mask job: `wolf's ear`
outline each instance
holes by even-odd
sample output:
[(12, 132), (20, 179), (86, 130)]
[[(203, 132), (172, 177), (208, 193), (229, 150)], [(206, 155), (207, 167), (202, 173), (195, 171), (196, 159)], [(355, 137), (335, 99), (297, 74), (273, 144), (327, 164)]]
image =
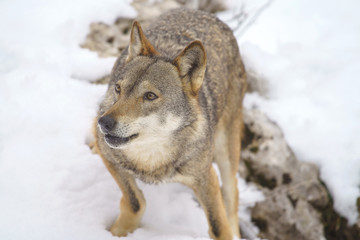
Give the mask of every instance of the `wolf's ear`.
[(133, 23), (131, 32), (130, 37), (130, 41), (128, 49), (128, 55), (126, 61), (126, 62), (130, 62), (131, 60), (137, 56), (141, 55), (148, 56), (154, 55), (158, 55), (158, 54), (155, 49), (150, 43), (146, 37), (140, 25), (137, 21), (134, 21)]
[(206, 55), (205, 50), (201, 42), (197, 40), (195, 40), (182, 50), (182, 51), (175, 59), (173, 63), (177, 67), (181, 77), (183, 78), (187, 76), (190, 81), (191, 87), (192, 92), (196, 95), (200, 89), (204, 78), (206, 67)]

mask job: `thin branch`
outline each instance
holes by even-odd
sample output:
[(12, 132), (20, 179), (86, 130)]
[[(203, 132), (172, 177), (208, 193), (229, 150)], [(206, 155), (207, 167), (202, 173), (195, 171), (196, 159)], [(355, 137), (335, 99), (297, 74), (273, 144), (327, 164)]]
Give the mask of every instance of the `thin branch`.
[(256, 20), (263, 12), (265, 10), (273, 3), (273, 0), (268, 0), (261, 6), (257, 9), (255, 13), (251, 15), (245, 12), (244, 8), (244, 4), (242, 4), (242, 5), (239, 12), (234, 15), (229, 21), (236, 21), (237, 25), (233, 28), (233, 31), (237, 37), (239, 37), (243, 35), (246, 31)]

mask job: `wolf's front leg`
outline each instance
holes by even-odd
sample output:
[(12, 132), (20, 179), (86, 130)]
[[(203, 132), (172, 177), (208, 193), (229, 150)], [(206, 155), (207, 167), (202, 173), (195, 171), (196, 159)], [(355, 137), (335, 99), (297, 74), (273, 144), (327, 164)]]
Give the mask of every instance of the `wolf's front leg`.
[(211, 238), (218, 240), (232, 240), (233, 236), (231, 228), (227, 218), (225, 209), (219, 185), (217, 176), (212, 166), (207, 173), (196, 181), (196, 183), (192, 187), (194, 191), (206, 214), (209, 226), (209, 234)]
[(133, 232), (140, 224), (141, 218), (144, 212), (146, 203), (142, 191), (138, 187), (133, 176), (123, 171), (119, 171), (112, 163), (104, 159), (103, 159), (106, 166), (109, 171), (119, 186), (122, 191), (123, 195), (120, 202), (120, 214), (110, 229), (110, 231), (113, 235), (121, 237), (121, 236), (125, 236), (129, 233)]

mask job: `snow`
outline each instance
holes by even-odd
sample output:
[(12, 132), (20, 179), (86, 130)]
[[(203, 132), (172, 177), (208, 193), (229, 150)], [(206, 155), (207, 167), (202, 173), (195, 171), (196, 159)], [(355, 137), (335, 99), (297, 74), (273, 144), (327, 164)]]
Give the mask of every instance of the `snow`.
[[(99, 58), (97, 54), (79, 47), (89, 29), (89, 23), (99, 21), (111, 23), (119, 16), (136, 16), (128, 1), (109, 0), (95, 1), (1, 0), (0, 5), (0, 127), (0, 239), (116, 239), (107, 230), (118, 213), (121, 193), (97, 155), (93, 155), (86, 144), (99, 102), (107, 87), (88, 83), (110, 72), (115, 58)], [(359, 195), (360, 173), (359, 135), (359, 98), (355, 96), (358, 85), (354, 74), (359, 64), (359, 31), (359, 18), (356, 14), (355, 0), (350, 4), (342, 5), (322, 0), (317, 2), (276, 0), (239, 40), (246, 66), (260, 73), (270, 82), (268, 99), (253, 94), (247, 96), (245, 102), (247, 106), (257, 105), (279, 123), (292, 147), (300, 159), (317, 163), (321, 170), (321, 177), (325, 180), (334, 196), (336, 208), (353, 222), (356, 217), (354, 199)], [(188, 187), (177, 184), (166, 184), (153, 186), (140, 183), (147, 200), (147, 208), (140, 228), (126, 239), (208, 239), (206, 218)], [(263, 198), (255, 187), (239, 179), (240, 199), (239, 215), (245, 224), (250, 222), (248, 208)]]
[[(321, 178), (325, 181), (334, 199), (335, 209), (348, 218), (350, 224), (355, 223), (358, 216), (355, 203), (360, 194), (360, 123), (360, 105), (358, 73), (360, 65), (360, 18), (357, 10), (360, 6), (358, 1), (347, 1), (343, 2), (323, 0), (316, 1), (302, 0), (295, 1), (275, 0), (270, 5), (260, 16), (246, 32), (239, 37), (240, 47), (247, 69), (251, 69), (265, 78), (268, 82), (269, 91), (267, 97), (261, 97), (256, 94), (250, 94), (245, 97), (245, 105), (249, 107), (256, 106), (265, 112), (278, 123), (284, 132), (286, 138), (300, 160), (314, 162), (320, 167)], [(261, 6), (267, 1), (256, 1), (251, 4)], [(232, 1), (235, 6), (239, 7), (239, 3)], [(250, 1), (245, 1), (245, 5), (249, 5)]]

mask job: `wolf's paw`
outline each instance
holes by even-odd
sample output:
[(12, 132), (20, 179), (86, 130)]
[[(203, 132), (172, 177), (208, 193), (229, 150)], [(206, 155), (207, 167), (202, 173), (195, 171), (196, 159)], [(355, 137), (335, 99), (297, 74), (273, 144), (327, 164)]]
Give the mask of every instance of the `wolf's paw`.
[(128, 232), (129, 231), (124, 230), (126, 229), (120, 228), (118, 227), (113, 225), (110, 230), (111, 234), (112, 232), (112, 235), (116, 236), (121, 237), (127, 236)]
[(115, 222), (110, 229), (110, 231), (114, 236), (123, 237), (128, 235), (126, 234), (133, 232), (137, 227), (137, 225), (131, 226), (126, 226), (126, 227), (121, 224), (118, 223), (120, 222)]

